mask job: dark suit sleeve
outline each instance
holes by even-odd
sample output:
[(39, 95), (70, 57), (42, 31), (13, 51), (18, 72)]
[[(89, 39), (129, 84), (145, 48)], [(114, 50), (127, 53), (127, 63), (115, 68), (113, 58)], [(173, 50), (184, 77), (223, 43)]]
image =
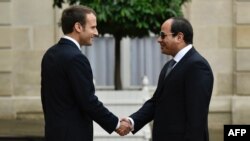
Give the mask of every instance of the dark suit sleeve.
[(136, 112), (130, 116), (134, 121), (134, 131), (131, 133), (135, 134), (138, 131), (145, 125), (149, 122), (153, 120), (154, 113), (155, 109), (155, 97), (153, 96), (152, 98), (145, 102), (143, 106)]
[(134, 113), (130, 116), (134, 121), (134, 131), (131, 133), (135, 134), (138, 131), (149, 122), (153, 120), (155, 111), (156, 104), (156, 100), (159, 94), (160, 86), (162, 82), (164, 79), (165, 71), (167, 70), (163, 69), (167, 67), (166, 63), (162, 70), (161, 71), (158, 81), (157, 89), (156, 90), (151, 99), (147, 100), (144, 104), (138, 111)]
[(209, 109), (209, 104), (211, 96), (213, 84), (213, 75), (211, 70), (208, 64), (204, 61), (197, 61), (191, 65), (186, 77), (185, 82), (185, 95), (186, 99), (185, 100), (186, 108), (187, 120), (186, 131), (185, 135), (186, 141), (199, 141), (204, 140), (205, 135), (207, 128), (207, 117)]
[(117, 125), (119, 119), (114, 115), (106, 108), (104, 106), (98, 99), (95, 95), (95, 88), (94, 88), (92, 72), (89, 62), (86, 57), (82, 55), (77, 55), (79, 56), (74, 57), (67, 66), (68, 77), (70, 82), (72, 85), (72, 87), (74, 94), (73, 96), (75, 97), (77, 103), (80, 107), (80, 108), (83, 112), (83, 114), (87, 114), (96, 122), (109, 133), (112, 133), (115, 129)]

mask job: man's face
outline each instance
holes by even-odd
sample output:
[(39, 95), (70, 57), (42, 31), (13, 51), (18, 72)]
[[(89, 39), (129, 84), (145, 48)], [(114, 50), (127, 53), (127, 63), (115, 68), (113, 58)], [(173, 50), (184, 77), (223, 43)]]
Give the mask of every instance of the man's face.
[(161, 29), (160, 36), (158, 38), (158, 43), (160, 44), (161, 48), (161, 52), (164, 54), (174, 56), (176, 55), (176, 48), (177, 50), (176, 44), (176, 40), (174, 36), (173, 38), (173, 32), (172, 34), (171, 29), (172, 19), (170, 19), (168, 20), (162, 24)]
[(88, 46), (92, 45), (93, 41), (93, 38), (98, 35), (97, 26), (96, 16), (92, 13), (90, 13), (86, 15), (86, 24), (84, 28), (83, 26), (82, 32), (80, 34), (80, 41), (79, 41), (81, 46), (83, 45)]

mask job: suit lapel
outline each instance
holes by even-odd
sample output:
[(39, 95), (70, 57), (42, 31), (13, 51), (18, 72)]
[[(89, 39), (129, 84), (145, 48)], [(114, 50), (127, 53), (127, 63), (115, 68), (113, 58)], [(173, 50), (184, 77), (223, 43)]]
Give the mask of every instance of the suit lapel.
[(166, 63), (162, 69), (161, 73), (159, 77), (159, 83), (158, 81), (159, 85), (158, 83), (159, 86), (163, 84), (165, 77), (165, 76), (167, 69), (168, 63)]
[(195, 53), (197, 52), (194, 48), (193, 46), (183, 57), (176, 65), (171, 71), (170, 73), (169, 71), (168, 77), (167, 75), (165, 79), (164, 80), (164, 75), (161, 75), (164, 73), (165, 74), (167, 66), (168, 66), (168, 62), (167, 65), (166, 63), (162, 71), (160, 78), (159, 84), (157, 90), (158, 90), (160, 95), (161, 95), (161, 92), (164, 87), (165, 87), (168, 82), (170, 77), (176, 75), (174, 74), (183, 68), (181, 67), (183, 67), (185, 63), (188, 59), (190, 57)]
[(183, 68), (181, 67), (183, 67), (185, 63), (188, 59), (190, 57), (196, 52), (198, 52), (192, 47), (183, 57), (169, 73), (165, 80), (164, 81), (168, 79), (168, 76), (174, 75), (174, 73), (181, 69)]

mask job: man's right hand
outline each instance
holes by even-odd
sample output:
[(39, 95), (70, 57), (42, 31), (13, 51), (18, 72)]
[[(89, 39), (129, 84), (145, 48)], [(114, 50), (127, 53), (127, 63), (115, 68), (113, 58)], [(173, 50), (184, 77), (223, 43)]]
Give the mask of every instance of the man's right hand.
[(120, 126), (117, 130), (116, 128), (116, 132), (121, 136), (124, 136), (128, 134), (132, 129), (132, 125), (128, 119), (126, 118), (122, 118), (120, 121)]

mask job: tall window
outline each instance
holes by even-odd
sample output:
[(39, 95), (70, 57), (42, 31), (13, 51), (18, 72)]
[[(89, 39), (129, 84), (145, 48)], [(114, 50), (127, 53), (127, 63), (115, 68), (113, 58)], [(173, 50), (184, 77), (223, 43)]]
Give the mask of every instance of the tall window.
[(90, 61), (93, 72), (93, 75), (97, 86), (113, 86), (114, 72), (114, 38), (110, 37), (101, 37), (95, 39), (93, 45), (88, 47), (82, 47), (82, 52), (87, 56)]
[(156, 37), (147, 37), (143, 38), (136, 38), (131, 40), (131, 54), (130, 52), (131, 58), (131, 85), (141, 85), (143, 77), (147, 76), (149, 80), (149, 85), (153, 85), (151, 86), (157, 85), (160, 72), (163, 66), (169, 58), (168, 56), (161, 54), (160, 46), (157, 42), (157, 41)]
[[(141, 38), (130, 39), (128, 44), (124, 46), (129, 48), (130, 51), (123, 55), (130, 58), (130, 62), (128, 66), (124, 67), (129, 67), (130, 73), (130, 86), (141, 86), (143, 76), (147, 76), (149, 80), (149, 85), (156, 86), (157, 84), (160, 71), (165, 63), (169, 60), (169, 56), (163, 55), (161, 53), (160, 47), (157, 41), (156, 37), (147, 37)], [(93, 45), (89, 47), (83, 47), (82, 52), (87, 56), (90, 61), (93, 72), (94, 78), (97, 86), (113, 86), (114, 84), (113, 80), (114, 78), (114, 37), (99, 37), (101, 38), (96, 38)], [(127, 73), (126, 71), (122, 73)], [(123, 53), (125, 52), (121, 52), (121, 54)]]

